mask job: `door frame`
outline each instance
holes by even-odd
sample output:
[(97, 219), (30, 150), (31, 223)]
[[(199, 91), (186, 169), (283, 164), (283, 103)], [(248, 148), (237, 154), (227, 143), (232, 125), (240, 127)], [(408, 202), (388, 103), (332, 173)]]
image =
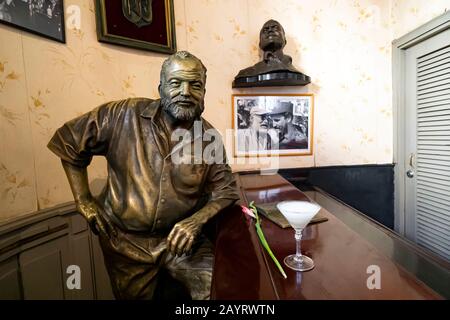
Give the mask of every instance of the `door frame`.
[(393, 133), (394, 139), (393, 143), (394, 169), (394, 230), (404, 236), (406, 228), (405, 197), (405, 164), (406, 160), (405, 149), (405, 143), (406, 139), (405, 130), (405, 120), (403, 116), (406, 112), (405, 99), (405, 70), (406, 50), (411, 47), (432, 37), (433, 36), (450, 28), (450, 10), (392, 42), (392, 55), (393, 121)]

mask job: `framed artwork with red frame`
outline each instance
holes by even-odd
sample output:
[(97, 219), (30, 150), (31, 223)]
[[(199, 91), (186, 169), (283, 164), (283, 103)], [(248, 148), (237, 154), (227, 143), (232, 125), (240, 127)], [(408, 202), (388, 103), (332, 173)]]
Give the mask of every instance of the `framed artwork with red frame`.
[(96, 0), (96, 10), (97, 32), (98, 40), (102, 42), (156, 52), (171, 54), (176, 52), (176, 46), (174, 14), (173, 0), (116, 0), (112, 1), (102, 0)]

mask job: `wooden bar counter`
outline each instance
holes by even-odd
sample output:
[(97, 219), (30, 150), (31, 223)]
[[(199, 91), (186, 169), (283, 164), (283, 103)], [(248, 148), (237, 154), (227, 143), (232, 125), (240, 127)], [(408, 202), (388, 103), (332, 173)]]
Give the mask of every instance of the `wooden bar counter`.
[[(333, 212), (325, 209), (325, 199), (312, 199), (322, 206), (321, 213), (328, 218), (328, 221), (310, 225), (303, 231), (302, 252), (314, 260), (315, 268), (307, 272), (295, 272), (284, 265), (283, 260), (285, 256), (295, 253), (294, 229), (290, 228), (283, 229), (267, 219), (262, 219), (262, 227), (269, 245), (287, 273), (287, 280), (282, 277), (275, 265), (260, 244), (254, 228), (254, 222), (245, 218), (238, 205), (223, 213), (220, 219), (216, 242), (215, 262), (212, 291), (212, 299), (240, 300), (245, 299), (285, 299), (289, 300), (316, 299), (443, 299), (448, 291), (441, 283), (449, 280), (450, 268), (447, 262), (431, 255), (367, 218), (362, 218), (353, 229)], [(287, 200), (312, 200), (308, 196), (279, 175), (249, 175), (236, 175), (241, 194), (241, 204), (247, 205), (253, 200), (256, 204), (277, 202)], [(371, 274), (367, 271), (370, 266), (380, 267), (381, 289), (368, 289), (367, 281)], [(430, 278), (429, 283), (437, 283), (439, 294), (423, 281)]]

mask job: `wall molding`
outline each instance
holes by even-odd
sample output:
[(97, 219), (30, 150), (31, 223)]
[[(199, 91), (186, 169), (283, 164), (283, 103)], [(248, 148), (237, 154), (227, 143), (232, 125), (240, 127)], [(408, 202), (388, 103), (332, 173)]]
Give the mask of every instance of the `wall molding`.
[(36, 223), (55, 217), (60, 216), (64, 216), (68, 214), (76, 212), (76, 208), (75, 203), (72, 201), (57, 205), (53, 207), (35, 211), (24, 215), (10, 217), (10, 218), (0, 221), (0, 236), (7, 233), (21, 228), (28, 225)]

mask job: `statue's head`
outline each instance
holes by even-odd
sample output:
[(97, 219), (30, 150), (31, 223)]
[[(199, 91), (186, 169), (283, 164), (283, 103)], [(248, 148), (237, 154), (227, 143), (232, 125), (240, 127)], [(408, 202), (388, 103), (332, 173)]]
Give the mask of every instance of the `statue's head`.
[(282, 49), (286, 45), (286, 41), (284, 29), (279, 22), (271, 19), (264, 24), (260, 32), (260, 40), (259, 47), (264, 51), (274, 51)]
[(200, 115), (204, 109), (204, 102), (206, 79), (206, 68), (198, 58), (186, 51), (180, 51), (168, 57), (164, 62), (161, 69), (159, 90), (164, 110), (177, 120), (186, 121), (191, 121)]

